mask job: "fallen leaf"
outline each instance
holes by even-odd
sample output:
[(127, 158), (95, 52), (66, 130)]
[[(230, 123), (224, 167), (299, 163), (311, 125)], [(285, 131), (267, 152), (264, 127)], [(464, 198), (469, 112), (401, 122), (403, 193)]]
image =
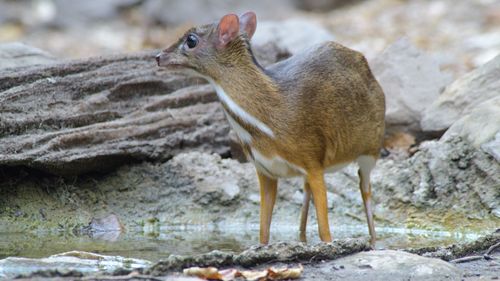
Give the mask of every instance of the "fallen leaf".
[(245, 280), (250, 281), (280, 280), (299, 279), (303, 271), (303, 266), (299, 264), (299, 266), (295, 268), (271, 268), (264, 270), (251, 270), (239, 271), (235, 269), (227, 269), (219, 271), (216, 267), (208, 267), (204, 268), (196, 267), (187, 268), (183, 270), (184, 275), (193, 276), (209, 280), (231, 281), (241, 277)]
[(218, 280), (224, 280), (221, 274), (219, 273), (217, 268), (213, 267), (199, 268), (201, 267), (191, 267), (183, 270), (183, 274), (190, 276), (194, 276), (207, 279)]
[(272, 280), (296, 279), (300, 278), (301, 275), (303, 271), (303, 267), (300, 263), (299, 266), (295, 268), (277, 268), (279, 269), (274, 268), (270, 268), (268, 278)]
[(237, 273), (236, 277), (242, 277), (246, 280), (249, 281), (266, 280), (268, 276), (269, 271), (268, 270), (258, 271), (250, 270), (246, 270), (248, 271), (242, 271)]

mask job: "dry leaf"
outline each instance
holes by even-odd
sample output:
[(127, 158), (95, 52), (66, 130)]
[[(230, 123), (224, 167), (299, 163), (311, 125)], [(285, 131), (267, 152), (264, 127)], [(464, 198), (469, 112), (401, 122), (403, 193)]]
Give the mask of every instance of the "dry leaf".
[(277, 269), (275, 268), (271, 268), (268, 270), (269, 272), (268, 278), (272, 280), (296, 279), (300, 278), (301, 275), (303, 271), (303, 266), (299, 263), (299, 267), (293, 268), (281, 268)]
[(223, 281), (227, 281), (234, 280), (239, 272), (239, 271), (235, 269), (225, 269), (218, 272), (222, 275), (222, 279)]
[(241, 277), (245, 280), (250, 281), (281, 280), (296, 279), (300, 278), (303, 271), (303, 266), (299, 264), (299, 266), (295, 268), (270, 268), (265, 270), (259, 271), (253, 270), (239, 271), (235, 269), (229, 269), (218, 271), (218, 269), (214, 267), (205, 267), (207, 268), (193, 267), (182, 270), (184, 274), (190, 276), (195, 276), (200, 278), (212, 280), (227, 281), (235, 280), (237, 278)]
[(183, 274), (190, 276), (194, 276), (207, 279), (218, 280), (223, 280), (221, 274), (219, 273), (217, 268), (213, 267), (199, 268), (201, 267), (191, 267), (183, 270)]
[(249, 270), (245, 271), (242, 271), (237, 273), (236, 277), (242, 277), (246, 280), (249, 281), (266, 280), (269, 272), (267, 271), (269, 270), (258, 271)]

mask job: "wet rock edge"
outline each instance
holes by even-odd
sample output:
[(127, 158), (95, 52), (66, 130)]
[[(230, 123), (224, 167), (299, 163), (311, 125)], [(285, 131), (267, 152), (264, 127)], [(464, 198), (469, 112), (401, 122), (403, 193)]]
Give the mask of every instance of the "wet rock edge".
[[(292, 263), (313, 264), (323, 261), (336, 259), (348, 255), (370, 250), (368, 238), (357, 238), (355, 239), (343, 239), (335, 240), (331, 243), (322, 243), (314, 245), (309, 245), (298, 242), (281, 242), (263, 246), (259, 245), (251, 247), (240, 254), (235, 254), (216, 250), (209, 253), (192, 256), (182, 256), (172, 255), (165, 260), (159, 262), (148, 268), (140, 269), (135, 272), (125, 269), (116, 270), (112, 275), (125, 277), (126, 281), (139, 275), (141, 280), (159, 280), (153, 276), (166, 276), (180, 271), (184, 268), (192, 266), (205, 267), (209, 266), (220, 267), (232, 266), (250, 268), (275, 263), (283, 263), (288, 264)], [(403, 251), (427, 257), (438, 258), (447, 261), (484, 252), (490, 247), (500, 242), (500, 228), (491, 234), (486, 235), (474, 241), (465, 243), (458, 243), (446, 246), (403, 249)], [(66, 272), (60, 272), (56, 270), (37, 271), (29, 276), (20, 276), (16, 278), (49, 278), (53, 277), (74, 278), (80, 278), (84, 276), (81, 272), (70, 270)], [(98, 280), (105, 275), (86, 276), (85, 280)]]

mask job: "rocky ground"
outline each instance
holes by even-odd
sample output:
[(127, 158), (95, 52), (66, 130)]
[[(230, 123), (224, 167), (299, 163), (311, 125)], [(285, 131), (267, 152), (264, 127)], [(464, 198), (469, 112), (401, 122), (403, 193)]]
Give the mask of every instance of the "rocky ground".
[[(369, 247), (366, 239), (354, 239), (336, 240), (329, 244), (307, 245), (300, 243), (277, 243), (266, 246), (254, 246), (238, 254), (217, 251), (195, 256), (171, 256), (167, 259), (154, 264), (139, 259), (126, 259), (76, 251), (56, 255), (43, 259), (9, 258), (0, 261), (0, 274), (7, 276), (17, 273), (19, 280), (205, 280), (181, 275), (180, 270), (193, 266), (227, 268), (235, 268), (239, 270), (262, 270), (273, 267), (278, 268), (303, 266), (300, 280), (357, 280), (364, 278), (377, 280), (497, 280), (500, 265), (497, 261), (500, 255), (496, 252), (500, 244), (500, 237), (498, 231), (475, 242), (442, 247), (412, 250), (420, 255), (391, 250), (367, 251)], [(448, 262), (430, 256), (439, 256), (452, 261)], [(472, 254), (477, 254), (463, 259), (458, 257)]]
[[(262, 18), (254, 39), (254, 50), (264, 65), (283, 59), (316, 42), (335, 40), (365, 53), (387, 99), (387, 131), (384, 154), (373, 173), (373, 183), (376, 225), (381, 229), (407, 229), (487, 236), (476, 241), (442, 245), (419, 239), (398, 248), (413, 253), (368, 250), (363, 239), (341, 239), (331, 245), (314, 245), (316, 232), (314, 213), (309, 228), (312, 241), (310, 246), (290, 242), (246, 250), (255, 238), (247, 238), (232, 252), (217, 252), (200, 257), (171, 257), (154, 265), (143, 255), (136, 253), (137, 259), (76, 253), (39, 260), (15, 259), (21, 247), (48, 247), (38, 240), (0, 244), (0, 278), (20, 274), (33, 279), (53, 278), (74, 279), (100, 268), (118, 276), (93, 278), (125, 280), (179, 278), (175, 273), (185, 266), (208, 265), (262, 268), (274, 265), (304, 264), (303, 280), (358, 279), (388, 279), (387, 275), (403, 280), (466, 280), (498, 278), (498, 249), (482, 257), (488, 248), (499, 242), (500, 203), (500, 36), (496, 27), (500, 21), (500, 6), (494, 1), (403, 1), (376, 0), (358, 2), (318, 14), (312, 2), (304, 6), (274, 0), (280, 12), (273, 14), (263, 1), (248, 8), (246, 4), (200, 7), (203, 13), (157, 13), (169, 9), (162, 1), (104, 1), (106, 9), (93, 9), (94, 0), (66, 6), (63, 1), (0, 1), (0, 41), (21, 39), (48, 51), (17, 43), (0, 44), (0, 232), (40, 234), (50, 232), (70, 233), (77, 236), (128, 231), (158, 236), (169, 226), (207, 226), (224, 229), (258, 224), (259, 194), (253, 166), (244, 162), (212, 89), (203, 80), (174, 74), (157, 69), (150, 51), (121, 55), (111, 53), (161, 47), (178, 36), (188, 22), (206, 21), (216, 17), (229, 6), (237, 10), (255, 9)], [(365, 225), (355, 165), (326, 178), (332, 227)], [(302, 200), (301, 179), (280, 180), (279, 196), (273, 219), (273, 241), (283, 240), (281, 227), (294, 238)], [(192, 247), (194, 253), (204, 253), (225, 244), (213, 236), (214, 247)], [(54, 262), (67, 267), (89, 265), (79, 271), (54, 270)], [(28, 269), (13, 273), (21, 262), (31, 269), (39, 267), (42, 271), (31, 276)], [(183, 11), (193, 1), (172, 1), (176, 11)], [(449, 263), (444, 261), (478, 255), (469, 261)], [(66, 20), (75, 10), (81, 11), (74, 23)], [(69, 59), (98, 53), (105, 55), (88, 59)], [(177, 248), (190, 248), (189, 241), (179, 242)], [(34, 5), (26, 15), (22, 5)], [(10, 16), (13, 12), (22, 15), (15, 20)], [(89, 37), (83, 45), (81, 37)]]

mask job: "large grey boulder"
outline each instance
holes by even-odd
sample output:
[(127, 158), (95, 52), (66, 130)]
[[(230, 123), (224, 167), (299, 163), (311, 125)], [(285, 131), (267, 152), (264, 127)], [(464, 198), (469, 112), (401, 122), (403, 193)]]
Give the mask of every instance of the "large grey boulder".
[(470, 113), (463, 116), (452, 124), (450, 128), (445, 133), (442, 138), (445, 140), (457, 135), (466, 140), (476, 147), (480, 147), (481, 145), (493, 140), (498, 133), (500, 133), (500, 94), (498, 96), (485, 101), (472, 109), (471, 109)]
[(390, 206), (397, 206), (401, 204), (429, 210), (439, 210), (464, 215), (469, 218), (485, 219), (491, 214), (500, 219), (500, 188), (500, 164), (492, 157), (479, 148), (474, 147), (467, 141), (456, 136), (445, 140), (423, 142), (420, 146), (418, 152), (410, 158), (402, 161), (389, 160), (380, 162), (373, 175), (374, 196), (381, 202)]
[[(465, 115), (472, 112), (476, 106), (483, 102), (500, 96), (500, 55), (499, 55), (486, 64), (478, 68), (458, 79), (446, 88), (446, 89), (423, 113), (423, 117), (420, 124), (424, 131), (442, 131), (447, 129), (455, 122)], [(496, 123), (500, 123), (499, 118)]]
[(386, 250), (376, 251), (362, 252), (341, 258), (331, 262), (332, 266), (325, 267), (325, 271), (329, 269), (331, 280), (371, 280), (375, 281), (398, 280), (433, 280), (437, 281), (444, 280), (459, 280), (462, 276), (462, 271), (455, 266), (439, 259), (428, 258), (400, 251)]
[(328, 41), (334, 40), (334, 35), (320, 25), (305, 19), (296, 18), (278, 22), (274, 21), (264, 21), (258, 23), (258, 27), (252, 39), (252, 44), (256, 46), (264, 46), (271, 43), (275, 44), (280, 48), (288, 51), (292, 54), (296, 54), (298, 52), (314, 45)]
[[(30, 66), (0, 70), (0, 148), (0, 166), (25, 166), (61, 175), (78, 175), (89, 172), (110, 170), (129, 161), (164, 161), (185, 150), (195, 150), (228, 155), (230, 151), (229, 127), (212, 88), (204, 79), (176, 74), (157, 67), (154, 56), (157, 52), (144, 52), (135, 54), (100, 57), (42, 66)], [(256, 55), (266, 63), (274, 62), (282, 55), (275, 47), (264, 50), (255, 48)]]
[(13, 42), (11, 43), (6, 43), (0, 44), (0, 69), (24, 66), (36, 65), (40, 65), (54, 63), (58, 61), (55, 57), (44, 51), (34, 47), (18, 42)]
[(175, 25), (188, 23), (195, 24), (205, 24), (218, 21), (225, 13), (235, 13), (240, 14), (247, 11), (255, 11), (258, 16), (258, 21), (265, 18), (288, 17), (295, 9), (290, 1), (286, 0), (267, 1), (263, 0), (258, 0), (250, 2), (246, 1), (230, 0), (226, 1), (208, 0), (203, 1), (191, 0), (173, 0), (169, 1), (155, 0), (149, 0), (144, 3), (142, 9), (147, 18), (154, 22), (158, 22), (168, 25)]
[(500, 131), (498, 132), (497, 132), (494, 139), (486, 143), (485, 143), (481, 146), (482, 150), (494, 157), (496, 160), (496, 161), (500, 163)]
[(215, 152), (223, 154), (229, 151), (228, 127), (213, 90), (200, 79), (171, 74), (156, 66), (152, 51), (133, 55), (90, 59), (46, 66), (33, 66), (21, 69), (8, 69), (0, 72), (0, 166), (26, 166), (57, 174), (76, 175), (92, 171), (108, 170), (132, 160), (165, 160), (187, 148)]
[(381, 85), (386, 96), (386, 118), (387, 130), (391, 131), (395, 129), (412, 130), (416, 131), (420, 130), (420, 121), (422, 117), (422, 113), (432, 102), (438, 98), (441, 92), (452, 80), (451, 75), (440, 71), (439, 64), (434, 58), (419, 50), (410, 43), (408, 39), (400, 39), (390, 46), (380, 55), (371, 61), (370, 65), (375, 76)]

